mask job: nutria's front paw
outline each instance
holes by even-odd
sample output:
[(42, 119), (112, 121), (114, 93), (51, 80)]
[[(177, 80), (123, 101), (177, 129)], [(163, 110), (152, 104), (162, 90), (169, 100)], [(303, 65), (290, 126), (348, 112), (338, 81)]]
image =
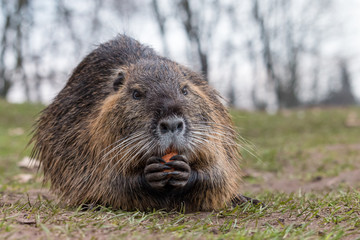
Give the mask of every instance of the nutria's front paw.
[(180, 187), (184, 187), (187, 183), (189, 179), (191, 171), (188, 161), (186, 157), (182, 155), (175, 155), (165, 165), (170, 167), (174, 170), (168, 173), (170, 178), (168, 182), (169, 185), (177, 188)]
[(159, 157), (152, 157), (147, 160), (145, 169), (144, 170), (145, 178), (149, 185), (154, 189), (159, 190), (163, 189), (168, 182), (170, 178), (169, 177), (169, 172), (164, 172), (164, 170), (168, 170), (172, 168), (164, 164), (165, 162), (164, 160)]
[(252, 205), (265, 207), (266, 205), (260, 201), (256, 199), (251, 198), (240, 194), (239, 194), (233, 198), (231, 202), (231, 205), (235, 207), (237, 205), (241, 205), (247, 203), (251, 203)]

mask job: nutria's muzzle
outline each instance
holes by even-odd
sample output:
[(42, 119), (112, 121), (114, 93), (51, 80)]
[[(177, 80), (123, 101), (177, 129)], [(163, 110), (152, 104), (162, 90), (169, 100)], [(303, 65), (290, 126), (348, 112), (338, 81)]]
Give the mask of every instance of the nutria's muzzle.
[(156, 133), (158, 137), (159, 141), (159, 145), (160, 145), (162, 149), (167, 149), (171, 148), (180, 149), (185, 145), (186, 141), (186, 129), (187, 127), (185, 119), (183, 117), (175, 116), (170, 116), (172, 117), (167, 117), (159, 120), (159, 121), (156, 128)]

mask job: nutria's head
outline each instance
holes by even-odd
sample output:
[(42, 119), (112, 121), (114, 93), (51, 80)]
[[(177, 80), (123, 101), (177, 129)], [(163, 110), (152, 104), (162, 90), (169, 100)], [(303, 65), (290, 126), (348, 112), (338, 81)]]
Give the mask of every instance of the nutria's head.
[[(201, 76), (169, 60), (160, 58), (142, 60), (127, 66), (121, 66), (112, 77), (112, 92), (100, 106), (97, 116), (91, 124), (91, 132), (93, 139), (102, 149), (100, 159), (105, 162), (113, 160), (122, 172), (127, 173), (132, 169), (141, 168), (150, 156), (163, 156), (167, 152), (174, 151), (187, 156), (191, 164), (207, 164), (214, 160), (210, 155), (226, 153), (221, 144), (231, 141), (230, 145), (234, 144), (233, 133), (230, 127), (227, 113), (219, 100), (216, 92), (208, 86)], [(223, 139), (223, 143), (219, 143), (219, 139)]]

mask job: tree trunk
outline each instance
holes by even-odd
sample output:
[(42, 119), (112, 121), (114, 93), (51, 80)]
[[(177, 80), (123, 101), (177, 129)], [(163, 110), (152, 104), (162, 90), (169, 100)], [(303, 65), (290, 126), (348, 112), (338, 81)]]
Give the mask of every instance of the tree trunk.
[(201, 67), (202, 74), (204, 75), (207, 81), (208, 81), (208, 58), (207, 54), (203, 49), (202, 42), (201, 42), (199, 29), (197, 25), (193, 23), (193, 13), (191, 9), (190, 4), (188, 0), (181, 0), (179, 5), (184, 13), (185, 17), (183, 19), (183, 24), (188, 38), (193, 45), (196, 46), (197, 52), (199, 59)]
[(169, 52), (168, 47), (166, 40), (166, 33), (165, 26), (166, 18), (161, 14), (157, 0), (152, 0), (152, 5), (156, 20), (159, 27), (161, 38), (164, 54), (164, 55), (168, 57), (169, 56)]

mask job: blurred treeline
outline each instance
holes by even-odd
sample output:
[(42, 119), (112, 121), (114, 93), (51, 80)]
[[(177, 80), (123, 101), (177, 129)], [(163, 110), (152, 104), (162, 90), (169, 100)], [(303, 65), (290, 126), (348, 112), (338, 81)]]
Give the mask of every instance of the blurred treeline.
[(195, 69), (202, 72), (209, 82), (219, 90), (229, 103), (235, 106), (273, 111), (282, 108), (331, 104), (356, 104), (352, 85), (354, 81), (352, 67), (356, 58), (342, 51), (338, 46), (344, 45), (341, 34), (342, 20), (338, 18), (337, 7), (342, 5), (340, 0), (215, 0), (91, 0), (76, 1), (56, 0), (1, 0), (0, 31), (0, 97), (5, 98), (9, 96), (10, 91), (21, 91), (27, 100), (36, 101), (45, 101), (46, 92), (53, 88), (55, 92), (60, 90), (77, 62), (97, 44), (113, 37), (118, 33), (127, 33), (148, 43), (158, 42), (160, 47), (158, 51)]

